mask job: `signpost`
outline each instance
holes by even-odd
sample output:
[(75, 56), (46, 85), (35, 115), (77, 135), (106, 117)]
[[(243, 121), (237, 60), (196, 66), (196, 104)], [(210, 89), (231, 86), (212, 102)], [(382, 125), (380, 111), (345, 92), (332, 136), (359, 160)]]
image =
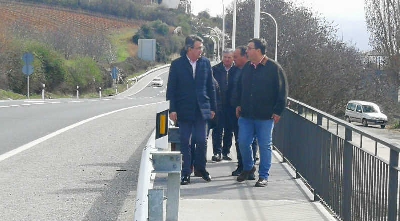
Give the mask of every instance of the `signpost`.
[(116, 83), (115, 88), (115, 94), (118, 94), (117, 85), (118, 70), (116, 67), (113, 67), (112, 72), (112, 77), (115, 81), (115, 85)]
[(112, 77), (115, 81), (117, 79), (118, 75), (118, 69), (115, 67), (113, 67), (112, 72)]
[(27, 95), (28, 99), (30, 98), (29, 91), (29, 76), (34, 73), (34, 68), (31, 64), (31, 62), (32, 64), (34, 59), (33, 54), (29, 53), (25, 53), (22, 57), (22, 61), (23, 60), (25, 64), (22, 69), (22, 71), (27, 77)]

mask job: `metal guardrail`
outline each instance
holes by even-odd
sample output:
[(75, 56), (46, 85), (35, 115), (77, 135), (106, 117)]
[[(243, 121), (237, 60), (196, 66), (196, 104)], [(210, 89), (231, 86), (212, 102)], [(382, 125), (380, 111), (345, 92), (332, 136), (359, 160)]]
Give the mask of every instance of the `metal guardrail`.
[(314, 200), (321, 200), (340, 219), (346, 221), (361, 221), (365, 220), (392, 221), (399, 220), (398, 209), (400, 204), (399, 199), (399, 169), (398, 165), (400, 148), (397, 144), (392, 144), (369, 133), (347, 122), (293, 99), (289, 98), (289, 104), (284, 113), (281, 120), (275, 127), (273, 136), (274, 146), (286, 161), (295, 169), (297, 178), (302, 178), (314, 194)]
[[(150, 137), (147, 144), (142, 153), (138, 182), (134, 219), (136, 221), (164, 221), (164, 200), (166, 200), (166, 221), (178, 221), (180, 190), (180, 180), (182, 161), (181, 153), (178, 151), (168, 151), (168, 145), (169, 141), (168, 137), (169, 133), (169, 127), (168, 112), (169, 102), (167, 101), (159, 104), (157, 112), (156, 128)], [(168, 173), (167, 194), (165, 197), (163, 188), (153, 188), (153, 185), (156, 173)]]

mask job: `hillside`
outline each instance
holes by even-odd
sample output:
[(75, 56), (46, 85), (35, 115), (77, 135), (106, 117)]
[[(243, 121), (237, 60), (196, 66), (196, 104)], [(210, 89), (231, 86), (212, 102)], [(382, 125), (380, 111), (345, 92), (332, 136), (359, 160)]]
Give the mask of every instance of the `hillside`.
[[(42, 5), (0, 1), (0, 33), (3, 33), (0, 37), (0, 41), (6, 40), (7, 38), (4, 33), (17, 26), (26, 27), (31, 30), (40, 32), (57, 31), (62, 28), (70, 27), (71, 35), (78, 34), (82, 35), (87, 34), (101, 33), (104, 34), (114, 34), (128, 29), (131, 30), (137, 30), (143, 23), (143, 21), (121, 19), (103, 16), (96, 14), (79, 11), (74, 11), (66, 9), (53, 7)], [(129, 51), (134, 51), (136, 50), (130, 47)]]

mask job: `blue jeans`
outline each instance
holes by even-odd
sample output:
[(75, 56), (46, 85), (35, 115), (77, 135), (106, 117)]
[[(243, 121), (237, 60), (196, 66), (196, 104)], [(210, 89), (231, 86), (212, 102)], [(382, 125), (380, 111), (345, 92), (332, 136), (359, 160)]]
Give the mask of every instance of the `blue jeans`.
[(252, 146), (252, 142), (256, 136), (259, 146), (260, 161), (259, 168), (259, 178), (268, 179), (269, 175), (269, 171), (271, 166), (272, 154), (271, 156), (272, 135), (274, 124), (273, 120), (259, 120), (247, 118), (240, 117), (238, 121), (239, 127), (239, 146), (243, 164), (243, 170), (247, 171), (251, 170), (254, 165), (253, 153)]

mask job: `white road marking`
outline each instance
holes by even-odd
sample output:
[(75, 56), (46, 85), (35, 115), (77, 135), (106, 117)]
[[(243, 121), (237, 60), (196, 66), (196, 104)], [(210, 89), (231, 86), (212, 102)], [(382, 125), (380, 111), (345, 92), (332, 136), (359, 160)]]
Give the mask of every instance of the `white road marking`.
[(60, 134), (67, 131), (84, 124), (96, 119), (109, 115), (122, 111), (138, 107), (142, 107), (161, 103), (163, 102), (157, 102), (155, 103), (146, 104), (142, 105), (138, 105), (125, 108), (98, 115), (93, 117), (76, 123), (66, 127), (58, 130), (52, 133), (38, 139), (12, 150), (1, 155), (0, 156), (0, 162), (15, 155), (31, 148), (43, 142)]

